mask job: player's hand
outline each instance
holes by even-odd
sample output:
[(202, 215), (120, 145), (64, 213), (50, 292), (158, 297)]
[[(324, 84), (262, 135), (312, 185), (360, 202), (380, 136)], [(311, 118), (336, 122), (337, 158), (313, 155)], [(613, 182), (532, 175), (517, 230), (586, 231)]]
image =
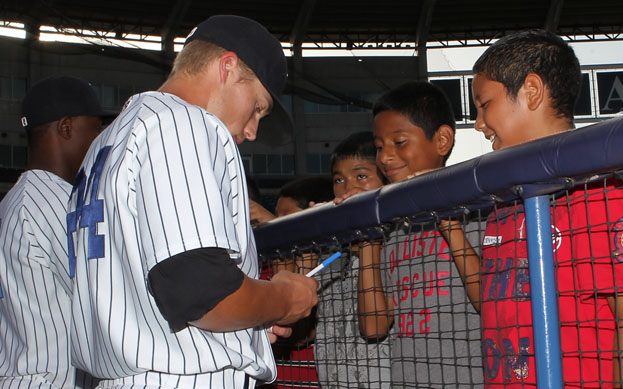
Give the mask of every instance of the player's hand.
[(273, 214), (256, 202), (252, 200), (249, 200), (250, 216), (252, 226), (256, 226), (267, 222), (276, 218)]
[(274, 297), (284, 299), (286, 306), (286, 311), (283, 317), (276, 324), (283, 325), (291, 324), (302, 318), (309, 316), (313, 307), (318, 303), (317, 289), (318, 285), (317, 281), (313, 278), (287, 271), (281, 271), (272, 278), (270, 282), (279, 283), (280, 289), (284, 292), (279, 296)]
[(275, 324), (267, 329), (267, 333), (269, 340), (271, 344), (275, 343), (279, 337), (283, 338), (287, 338), (291, 336), (292, 334), (292, 328), (290, 327), (280, 326)]

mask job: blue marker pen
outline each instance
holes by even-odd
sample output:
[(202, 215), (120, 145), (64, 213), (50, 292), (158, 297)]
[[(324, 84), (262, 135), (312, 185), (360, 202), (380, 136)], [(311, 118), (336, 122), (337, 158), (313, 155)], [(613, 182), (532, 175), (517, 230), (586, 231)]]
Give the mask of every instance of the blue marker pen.
[(306, 274), (306, 277), (311, 277), (320, 271), (327, 267), (335, 260), (341, 256), (341, 252), (337, 251), (339, 252), (337, 252), (326, 259), (320, 264), (316, 267)]

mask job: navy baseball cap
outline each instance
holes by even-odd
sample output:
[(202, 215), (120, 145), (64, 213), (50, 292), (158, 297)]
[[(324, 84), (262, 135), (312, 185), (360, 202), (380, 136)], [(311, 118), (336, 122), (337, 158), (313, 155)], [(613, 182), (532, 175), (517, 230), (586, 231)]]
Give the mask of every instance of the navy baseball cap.
[(204, 21), (194, 28), (186, 39), (185, 44), (197, 39), (213, 43), (229, 51), (235, 52), (242, 61), (252, 70), (269, 93), (273, 100), (273, 107), (271, 113), (260, 120), (257, 139), (273, 140), (292, 133), (293, 124), (292, 119), (280, 100), (280, 96), (284, 89), (287, 79), (287, 62), (280, 43), (264, 26), (253, 20), (244, 17), (232, 15), (215, 15)]
[(98, 116), (104, 119), (113, 118), (118, 113), (103, 110), (94, 90), (88, 82), (78, 78), (67, 76), (54, 76), (42, 80), (34, 85), (27, 93), (22, 103), (22, 110), (21, 123), (24, 128), (33, 128), (39, 125), (52, 122), (65, 117), (88, 116)]

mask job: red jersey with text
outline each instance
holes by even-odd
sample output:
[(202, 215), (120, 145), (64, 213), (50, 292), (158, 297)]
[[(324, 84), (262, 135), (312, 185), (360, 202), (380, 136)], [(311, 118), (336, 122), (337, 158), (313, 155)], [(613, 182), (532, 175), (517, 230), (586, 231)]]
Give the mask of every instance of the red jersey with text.
[[(623, 192), (611, 186), (605, 187), (602, 183), (574, 191), (555, 201), (551, 209), (553, 246), (556, 271), (565, 387), (607, 387), (612, 380), (612, 353), (614, 338), (614, 316), (606, 298), (623, 287), (623, 247), (621, 238), (623, 233)], [(482, 296), (483, 346), (485, 358), (485, 378), (489, 387), (510, 387), (536, 383), (536, 378), (525, 219), (523, 206), (519, 204), (498, 209), (490, 214), (483, 243), (482, 278)]]

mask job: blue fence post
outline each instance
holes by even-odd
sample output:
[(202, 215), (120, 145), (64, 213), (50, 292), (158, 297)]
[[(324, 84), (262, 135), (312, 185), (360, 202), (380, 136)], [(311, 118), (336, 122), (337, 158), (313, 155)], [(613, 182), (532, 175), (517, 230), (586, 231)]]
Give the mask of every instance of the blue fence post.
[(525, 199), (524, 206), (525, 210), (531, 297), (532, 303), (532, 312), (537, 382), (538, 388), (563, 388), (561, 347), (556, 282), (554, 264), (551, 220), (549, 196), (541, 195)]

